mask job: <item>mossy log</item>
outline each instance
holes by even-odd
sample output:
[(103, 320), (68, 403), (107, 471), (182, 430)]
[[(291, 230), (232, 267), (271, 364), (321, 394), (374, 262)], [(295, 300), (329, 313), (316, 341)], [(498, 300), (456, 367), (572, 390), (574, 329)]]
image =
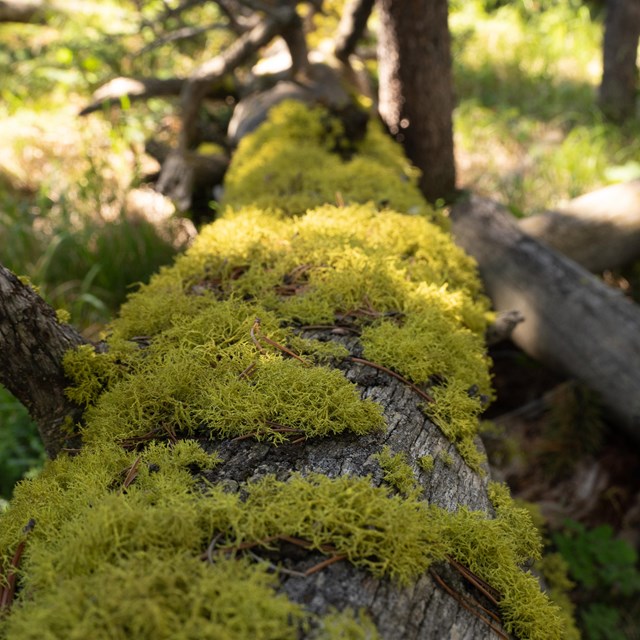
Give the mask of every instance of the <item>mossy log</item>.
[(506, 487), (489, 481), (478, 433), (478, 417), (492, 394), (483, 336), (491, 316), (472, 261), (450, 241), (444, 218), (429, 208), (417, 189), (417, 175), (396, 146), (373, 121), (355, 148), (326, 110), (282, 103), (262, 126), (241, 142), (226, 177), (226, 214), (204, 230), (185, 254), (130, 297), (115, 320), (100, 354), (87, 344), (66, 353), (67, 398), (84, 406), (81, 453), (59, 455), (38, 478), (20, 484), (7, 512), (0, 515), (1, 635), (13, 640), (78, 637), (113, 638), (415, 639), (515, 637), (536, 640), (563, 638), (568, 624), (525, 566), (540, 555), (541, 541), (526, 510), (515, 506)]
[(534, 358), (554, 366), (580, 380), (597, 393), (610, 414), (631, 437), (640, 441), (640, 333), (640, 309), (618, 291), (611, 288), (577, 264), (522, 231), (505, 208), (490, 200), (473, 197), (467, 201), (456, 205), (452, 209), (453, 230), (457, 242), (477, 259), (486, 289), (498, 311), (516, 309), (523, 314), (525, 321), (517, 326), (512, 335), (513, 341)]

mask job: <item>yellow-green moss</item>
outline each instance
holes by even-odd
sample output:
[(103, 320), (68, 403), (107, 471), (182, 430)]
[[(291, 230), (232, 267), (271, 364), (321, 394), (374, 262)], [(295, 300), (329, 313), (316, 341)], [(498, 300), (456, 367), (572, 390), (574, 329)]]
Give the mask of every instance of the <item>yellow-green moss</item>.
[(418, 484), (413, 472), (407, 461), (407, 455), (401, 452), (394, 454), (390, 448), (385, 445), (380, 452), (375, 456), (383, 472), (383, 477), (384, 481), (394, 488), (402, 495), (406, 497), (418, 498), (423, 491)]
[(69, 323), (71, 319), (71, 315), (69, 311), (63, 308), (58, 308), (60, 309), (56, 309), (56, 316), (59, 323), (64, 324)]
[[(90, 402), (105, 385), (109, 389), (89, 415), (87, 437), (97, 430), (113, 438), (115, 421), (121, 438), (141, 435), (170, 422), (177, 432), (193, 433), (196, 428), (207, 427), (215, 434), (227, 436), (255, 433), (278, 441), (281, 436), (263, 428), (265, 419), (315, 435), (341, 431), (335, 423), (317, 428), (307, 421), (292, 422), (287, 398), (273, 399), (265, 369), (300, 380), (298, 388), (321, 379), (342, 389), (342, 416), (351, 410), (350, 428), (361, 434), (368, 419), (370, 431), (381, 426), (371, 406), (365, 409), (339, 375), (317, 367), (305, 368), (299, 363), (282, 362), (283, 354), (266, 342), (261, 354), (250, 334), (256, 317), (260, 318), (260, 331), (271, 339), (311, 355), (311, 362), (322, 363), (346, 355), (346, 349), (300, 341), (291, 330), (296, 326), (350, 322), (361, 334), (365, 357), (399, 372), (415, 383), (429, 386), (439, 380), (431, 392), (437, 400), (426, 408), (471, 466), (478, 469), (482, 459), (474, 442), (483, 401), (492, 395), (483, 338), (488, 306), (470, 259), (454, 245), (446, 234), (423, 218), (387, 211), (380, 212), (368, 204), (342, 208), (325, 206), (293, 219), (278, 218), (250, 208), (231, 214), (204, 229), (190, 250), (129, 299), (111, 328), (108, 357), (82, 352), (68, 358), (68, 374), (76, 383), (68, 395), (79, 402)], [(257, 366), (249, 379), (239, 375), (252, 364)], [(324, 406), (318, 415), (335, 414), (334, 409)], [(234, 404), (232, 421), (227, 420), (229, 402)], [(151, 343), (142, 349), (133, 339)]]
[(433, 471), (435, 463), (434, 459), (432, 455), (427, 454), (418, 458), (418, 464), (424, 473), (430, 473)]
[[(119, 451), (84, 453), (74, 459), (61, 459), (49, 465), (40, 479), (20, 485), (9, 511), (1, 517), (3, 537), (0, 544), (5, 561), (23, 534), (15, 526), (28, 516), (37, 522), (28, 543), (21, 602), (10, 614), (6, 628), (8, 638), (30, 638), (44, 628), (58, 630), (52, 637), (68, 638), (94, 624), (101, 637), (123, 638), (126, 630), (139, 625), (138, 638), (152, 638), (160, 619), (140, 620), (141, 595), (154, 588), (153, 611), (166, 610), (168, 629), (197, 627), (202, 618), (209, 621), (210, 605), (223, 598), (215, 630), (232, 629), (234, 624), (280, 628), (281, 637), (294, 636), (290, 618), (300, 621), (304, 613), (268, 589), (261, 562), (252, 566), (240, 559), (235, 575), (224, 555), (213, 554), (212, 567), (199, 560), (216, 534), (222, 534), (221, 546), (230, 547), (283, 535), (304, 538), (314, 550), (330, 544), (355, 565), (406, 586), (434, 563), (453, 556), (502, 593), (501, 612), (507, 629), (526, 639), (561, 638), (558, 617), (532, 576), (518, 568), (524, 549), (521, 536), (500, 513), (496, 519), (463, 509), (453, 514), (412, 497), (405, 498), (371, 486), (368, 478), (312, 476), (305, 478), (294, 474), (286, 483), (269, 476), (243, 486), (244, 500), (216, 485), (203, 492), (194, 491), (194, 479), (184, 468), (185, 463), (205, 462), (194, 443), (183, 443), (177, 461), (174, 448), (153, 444), (139, 462), (137, 478), (124, 489), (123, 482), (132, 467), (134, 455)], [(220, 591), (221, 587), (229, 593), (241, 588), (248, 590), (244, 601), (263, 603), (240, 624), (236, 615), (245, 616), (244, 604), (235, 612)], [(168, 603), (182, 587), (195, 601), (183, 616), (180, 596), (174, 606)], [(118, 601), (123, 602), (118, 615), (111, 615)], [(255, 631), (257, 637), (275, 637), (264, 631)], [(148, 579), (140, 576), (146, 566)]]
[(388, 207), (411, 213), (428, 213), (441, 222), (443, 217), (434, 214), (426, 204), (417, 186), (418, 171), (407, 161), (400, 147), (385, 134), (377, 123), (370, 122), (365, 140), (356, 147), (356, 155), (350, 160), (343, 160), (331, 150), (338, 147), (343, 133), (340, 121), (331, 118), (323, 108), (310, 109), (296, 102), (286, 102), (272, 109), (267, 122), (254, 133), (241, 141), (225, 180), (225, 203), (237, 208), (248, 204), (263, 209), (277, 210), (290, 215), (303, 213), (308, 209), (328, 203), (343, 203), (347, 204), (373, 202), (380, 207)]
[(356, 612), (348, 608), (342, 611), (335, 611), (323, 616), (320, 629), (317, 633), (313, 635), (314, 640), (380, 640), (380, 636), (377, 629), (364, 610), (360, 610)]

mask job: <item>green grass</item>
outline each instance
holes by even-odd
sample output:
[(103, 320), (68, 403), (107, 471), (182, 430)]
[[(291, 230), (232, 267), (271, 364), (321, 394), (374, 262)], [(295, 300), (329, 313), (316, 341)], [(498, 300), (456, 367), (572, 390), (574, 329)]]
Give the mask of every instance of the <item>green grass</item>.
[(527, 215), (552, 206), (619, 179), (629, 179), (640, 175), (637, 159), (640, 153), (640, 122), (630, 122), (622, 128), (604, 121), (595, 103), (601, 69), (602, 20), (580, 2), (543, 3), (550, 6), (544, 12), (526, 8), (540, 3), (513, 2), (488, 13), (481, 2), (472, 0), (458, 5), (451, 14), (451, 26), (454, 37), (454, 67), (458, 105), (455, 115), (456, 140), (461, 179), (466, 186), (502, 201), (517, 215)]

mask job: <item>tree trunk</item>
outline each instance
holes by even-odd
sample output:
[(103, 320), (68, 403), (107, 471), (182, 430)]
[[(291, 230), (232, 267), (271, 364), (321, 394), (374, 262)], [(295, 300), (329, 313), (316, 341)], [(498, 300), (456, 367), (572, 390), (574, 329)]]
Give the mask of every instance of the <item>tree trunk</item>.
[(610, 413), (633, 438), (640, 442), (640, 352), (640, 309), (622, 295), (576, 264), (522, 232), (505, 208), (490, 200), (472, 197), (469, 201), (455, 205), (452, 210), (453, 230), (456, 241), (478, 261), (484, 285), (498, 311), (516, 309), (524, 315), (525, 321), (518, 325), (513, 332), (513, 341), (534, 358), (557, 367), (583, 382), (598, 394)]
[(620, 121), (632, 117), (635, 112), (637, 77), (636, 59), (640, 34), (640, 3), (636, 0), (608, 0), (603, 49), (603, 74), (599, 97), (599, 104), (604, 113), (614, 120)]
[(455, 168), (453, 152), (452, 118), (453, 100), (449, 25), (447, 0), (378, 0), (380, 26), (378, 40), (379, 82), (379, 113), (393, 136), (402, 143), (409, 158), (422, 172), (420, 183), (421, 190), (429, 201), (451, 198), (455, 190)]
[(67, 350), (87, 342), (72, 326), (59, 323), (54, 310), (42, 300), (32, 288), (24, 284), (11, 272), (0, 265), (0, 381), (26, 408), (37, 425), (48, 456), (55, 457), (63, 447), (75, 446), (75, 441), (66, 424), (70, 419), (72, 427), (80, 419), (81, 409), (66, 399), (64, 392), (69, 383), (62, 370), (62, 357)]

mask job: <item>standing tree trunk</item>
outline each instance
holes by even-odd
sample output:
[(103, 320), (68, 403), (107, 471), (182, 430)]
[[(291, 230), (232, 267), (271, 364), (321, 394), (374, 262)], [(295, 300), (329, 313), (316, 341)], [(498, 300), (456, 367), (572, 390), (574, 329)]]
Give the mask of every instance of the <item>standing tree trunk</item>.
[(612, 119), (621, 121), (632, 116), (635, 111), (637, 76), (636, 60), (640, 33), (640, 2), (636, 0), (608, 0), (607, 14), (603, 47), (603, 74), (599, 97), (600, 108)]
[(420, 187), (427, 199), (433, 202), (440, 198), (449, 199), (455, 190), (455, 174), (452, 119), (453, 97), (447, 0), (378, 0), (380, 27), (378, 42), (379, 78), (379, 112), (393, 136), (404, 145), (408, 157), (422, 172)]

